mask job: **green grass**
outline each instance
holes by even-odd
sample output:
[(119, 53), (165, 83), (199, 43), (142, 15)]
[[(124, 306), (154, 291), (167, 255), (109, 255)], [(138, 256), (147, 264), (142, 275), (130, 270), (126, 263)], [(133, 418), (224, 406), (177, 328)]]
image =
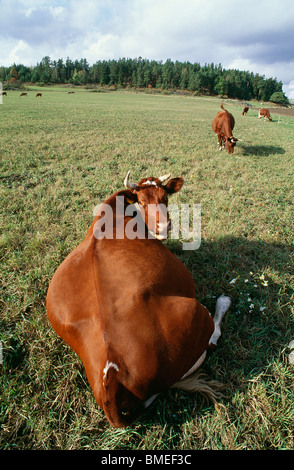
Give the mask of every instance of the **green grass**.
[[(274, 122), (258, 121), (256, 108), (251, 109), (246, 117), (241, 116), (242, 103), (228, 102), (224, 105), (234, 114), (236, 121), (234, 135), (242, 140), (232, 155), (218, 151), (217, 140), (210, 125), (220, 106), (217, 99), (121, 92), (93, 93), (81, 90), (70, 96), (64, 89), (42, 89), (43, 97), (36, 99), (34, 90), (21, 99), (18, 92), (9, 92), (0, 108), (1, 204), (1, 298), (0, 339), (3, 349), (3, 363), (0, 367), (0, 449), (294, 449), (293, 367), (287, 362), (287, 345), (294, 337), (293, 294), (293, 174), (294, 117), (273, 115)], [(216, 299), (222, 292), (232, 296), (233, 306), (224, 320), (218, 350), (208, 357), (203, 368), (211, 377), (228, 384), (227, 395), (217, 407), (202, 401), (202, 397), (172, 390), (162, 395), (134, 425), (123, 430), (112, 429), (95, 402), (80, 360), (55, 333), (47, 320), (45, 304), (47, 287), (54, 272), (64, 258), (83, 239), (92, 219), (93, 208), (115, 191), (123, 187), (123, 179), (130, 168), (132, 179), (171, 172), (172, 176), (183, 176), (186, 181), (182, 191), (170, 199), (171, 203), (202, 203), (202, 241), (199, 251), (182, 251), (180, 241), (165, 242), (191, 271), (197, 288), (197, 298), (213, 312)]]

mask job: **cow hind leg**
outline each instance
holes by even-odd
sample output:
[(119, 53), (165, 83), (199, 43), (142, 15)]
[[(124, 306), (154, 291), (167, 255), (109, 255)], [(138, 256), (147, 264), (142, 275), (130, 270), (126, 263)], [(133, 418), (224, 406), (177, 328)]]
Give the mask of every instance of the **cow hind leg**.
[[(206, 356), (206, 350), (192, 368), (183, 376), (181, 380), (174, 384), (171, 388), (176, 388), (190, 392), (198, 392), (205, 396), (215, 403), (223, 396), (221, 390), (225, 389), (225, 385), (215, 380), (208, 380), (205, 374), (197, 370), (203, 362)], [(230, 307), (231, 303), (231, 299), (227, 296), (222, 295), (217, 299), (214, 321), (215, 327), (209, 343), (209, 348), (215, 348), (221, 333), (220, 327), (223, 317)]]
[(217, 346), (217, 342), (221, 334), (220, 326), (223, 318), (225, 314), (228, 310), (229, 309), (231, 304), (231, 300), (230, 297), (222, 295), (217, 300), (214, 319), (214, 324), (215, 326), (214, 331), (210, 339), (209, 347), (215, 347)]

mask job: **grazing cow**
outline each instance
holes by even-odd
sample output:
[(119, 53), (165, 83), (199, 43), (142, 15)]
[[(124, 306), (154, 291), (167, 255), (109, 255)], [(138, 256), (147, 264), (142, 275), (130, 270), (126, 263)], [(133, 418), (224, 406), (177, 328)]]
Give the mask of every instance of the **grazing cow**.
[(27, 96), (27, 93), (24, 93), (24, 92), (20, 94), (20, 97), (25, 96)]
[(259, 111), (259, 116), (258, 114), (259, 119), (264, 118), (264, 121), (267, 117), (268, 119), (268, 120), (272, 122), (272, 118), (271, 118), (269, 110), (265, 108), (261, 108)]
[[(56, 332), (78, 354), (84, 365), (88, 380), (97, 402), (103, 409), (110, 424), (116, 427), (124, 427), (134, 421), (159, 393), (171, 387), (194, 391), (199, 382), (194, 372), (204, 360), (208, 348), (214, 348), (220, 335), (220, 321), (230, 305), (229, 297), (222, 296), (217, 300), (215, 317), (196, 299), (193, 279), (189, 271), (179, 260), (160, 240), (167, 237), (167, 233), (170, 229), (170, 220), (166, 209), (168, 196), (179, 191), (184, 183), (182, 178), (169, 179), (169, 175), (157, 178), (150, 177), (141, 179), (138, 184), (130, 182), (128, 173), (125, 182), (126, 189), (113, 194), (98, 208), (98, 212), (83, 241), (66, 258), (58, 268), (49, 285), (46, 304), (49, 319)], [(129, 224), (133, 224), (140, 216), (142, 222), (137, 237), (126, 236)], [(114, 229), (104, 237), (102, 228), (108, 224)], [(155, 212), (148, 213), (151, 205)]]
[(72, 91), (68, 91), (68, 94), (74, 94), (76, 92)]
[(242, 113), (242, 115), (247, 115), (247, 113), (249, 109), (250, 108), (246, 105), (247, 106), (244, 106)]
[(7, 96), (7, 93), (5, 92), (0, 93), (3, 95), (1, 96)]
[(37, 92), (36, 97), (42, 97), (42, 93), (38, 93)]
[(234, 148), (237, 141), (241, 140), (233, 137), (232, 132), (235, 124), (235, 120), (232, 114), (228, 112), (228, 111), (224, 109), (223, 104), (221, 104), (222, 111), (219, 111), (216, 116), (212, 123), (212, 127), (213, 131), (217, 134), (218, 140), (219, 150), (222, 150), (225, 146), (227, 150), (230, 154), (234, 152)]

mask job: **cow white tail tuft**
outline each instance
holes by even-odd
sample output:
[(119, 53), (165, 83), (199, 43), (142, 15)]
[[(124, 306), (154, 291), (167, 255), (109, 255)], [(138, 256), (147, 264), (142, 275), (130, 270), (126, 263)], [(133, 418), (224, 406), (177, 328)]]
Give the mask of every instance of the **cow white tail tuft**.
[(222, 392), (227, 386), (216, 380), (210, 380), (204, 372), (197, 371), (187, 377), (182, 379), (173, 385), (171, 388), (175, 388), (183, 390), (191, 393), (195, 393), (197, 392), (204, 396), (207, 399), (211, 401), (216, 405), (219, 400), (225, 396)]

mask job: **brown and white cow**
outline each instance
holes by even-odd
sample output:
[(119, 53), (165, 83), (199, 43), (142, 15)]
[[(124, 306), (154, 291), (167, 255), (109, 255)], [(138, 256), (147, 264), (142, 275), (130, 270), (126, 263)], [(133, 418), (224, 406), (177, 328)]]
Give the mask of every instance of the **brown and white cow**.
[(242, 113), (242, 115), (247, 115), (248, 109), (249, 111), (249, 106), (245, 105), (247, 106), (244, 106)]
[(230, 154), (234, 152), (235, 143), (241, 139), (234, 138), (232, 133), (235, 123), (235, 119), (231, 113), (224, 109), (223, 104), (221, 104), (222, 111), (219, 111), (216, 116), (212, 123), (212, 127), (213, 131), (217, 134), (218, 140), (219, 150), (222, 150), (225, 146), (227, 150)]
[(267, 117), (268, 120), (272, 122), (272, 118), (271, 118), (269, 110), (265, 108), (261, 108), (260, 110), (259, 108), (259, 113), (258, 115), (259, 119), (264, 118), (264, 121)]
[[(160, 240), (164, 238), (163, 233), (170, 230), (170, 222), (167, 210), (168, 196), (179, 191), (184, 183), (182, 177), (169, 179), (169, 174), (159, 178), (150, 177), (141, 179), (138, 184), (129, 182), (129, 172), (125, 180), (126, 188), (112, 195), (98, 208), (98, 212), (83, 241), (69, 254), (56, 271), (50, 283), (47, 295), (47, 310), (49, 319), (56, 332), (81, 358), (97, 403), (104, 409), (108, 421), (115, 427), (123, 427), (133, 422), (155, 398), (159, 393), (172, 387), (193, 391), (198, 387), (194, 372), (204, 361), (207, 349), (215, 347), (220, 334), (220, 321), (230, 305), (230, 297), (222, 296), (217, 300), (215, 317), (196, 299), (194, 282), (190, 273), (181, 262)], [(136, 238), (126, 237), (127, 226), (133, 222), (135, 214), (139, 214), (143, 222)], [(108, 236), (101, 236), (102, 225), (107, 225), (107, 213), (114, 231)], [(157, 210), (157, 217), (149, 216), (148, 209), (151, 203)]]

